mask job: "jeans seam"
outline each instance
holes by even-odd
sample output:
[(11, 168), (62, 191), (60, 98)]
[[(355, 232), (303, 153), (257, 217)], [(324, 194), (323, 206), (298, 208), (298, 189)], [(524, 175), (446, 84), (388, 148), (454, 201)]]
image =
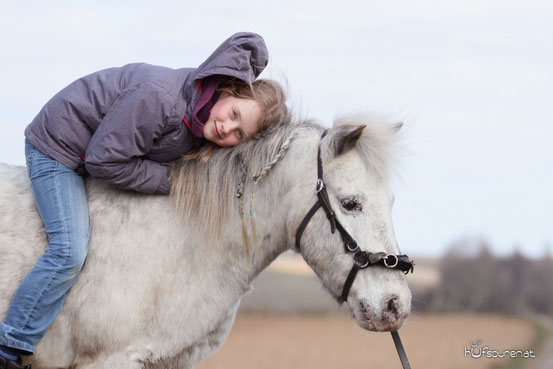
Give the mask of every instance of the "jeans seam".
[(32, 159), (34, 155), (35, 151), (34, 148), (30, 153), (29, 155), (26, 155), (26, 158), (25, 163), (27, 167), (29, 179), (31, 177), (32, 167)]
[(32, 150), (26, 157), (26, 161), (29, 161), (34, 155), (34, 150)]
[[(27, 325), (30, 319), (34, 314), (38, 301), (43, 297), (44, 293), (49, 287), (53, 279), (58, 272), (52, 274), (48, 281), (42, 289), (39, 297), (35, 300), (30, 312), (27, 315), (24, 322), (22, 326), (23, 329), (27, 328)], [(60, 215), (63, 215), (63, 208), (59, 202), (61, 196), (59, 192), (60, 190), (57, 181), (59, 162), (56, 162), (54, 169), (54, 187), (56, 190), (56, 198), (58, 205)], [(63, 222), (64, 233), (65, 239), (65, 253), (63, 263), (64, 266), (68, 256), (67, 250), (68, 246), (67, 232), (66, 227), (66, 222)], [(59, 217), (62, 219), (64, 217)]]
[(22, 341), (12, 339), (4, 336), (0, 336), (0, 344), (8, 347), (26, 351), (32, 353), (34, 353), (34, 349), (33, 345), (31, 345)]

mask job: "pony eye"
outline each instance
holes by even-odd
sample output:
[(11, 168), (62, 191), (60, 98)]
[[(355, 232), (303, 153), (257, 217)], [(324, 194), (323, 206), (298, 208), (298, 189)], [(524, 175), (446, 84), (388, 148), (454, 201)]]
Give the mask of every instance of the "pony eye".
[(350, 211), (361, 212), (362, 210), (362, 206), (358, 198), (350, 197), (352, 198), (345, 198), (340, 200), (341, 205), (345, 210)]

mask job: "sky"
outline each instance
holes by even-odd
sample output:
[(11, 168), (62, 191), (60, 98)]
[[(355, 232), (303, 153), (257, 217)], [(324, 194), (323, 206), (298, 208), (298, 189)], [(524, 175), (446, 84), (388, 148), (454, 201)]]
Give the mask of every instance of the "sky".
[(0, 95), (0, 162), (24, 165), (23, 130), (50, 97), (75, 79), (101, 69), (137, 61), (177, 68), (198, 66), (225, 38), (238, 31), (252, 31), (263, 35), (270, 52), (270, 64), (262, 76), (287, 82), (291, 105), (298, 116), (315, 118), (328, 127), (336, 115), (363, 110), (377, 112), (404, 122), (403, 141), (405, 148), (397, 164), (399, 174), (392, 180), (396, 198), (393, 213), (396, 234), (402, 253), (423, 256), (441, 256), (453, 243), (476, 244), (485, 240), (497, 254), (508, 255), (516, 250), (537, 258), (553, 247), (553, 110), (553, 3), (549, 1), (442, 0), (340, 1), (329, 7), (317, 0), (269, 2), (229, 1), (192, 2), (184, 1), (102, 1), (86, 2), (61, 0), (54, 2), (5, 2), (0, 15), (1, 72)]

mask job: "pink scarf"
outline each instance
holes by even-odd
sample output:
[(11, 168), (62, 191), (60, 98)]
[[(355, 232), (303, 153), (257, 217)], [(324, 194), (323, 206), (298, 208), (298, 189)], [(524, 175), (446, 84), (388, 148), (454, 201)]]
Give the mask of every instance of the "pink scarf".
[(190, 126), (188, 126), (194, 136), (202, 138), (203, 136), (203, 129), (208, 119), (212, 108), (219, 98), (220, 94), (216, 89), (220, 81), (220, 78), (208, 78), (197, 81), (198, 89), (201, 95), (194, 108)]

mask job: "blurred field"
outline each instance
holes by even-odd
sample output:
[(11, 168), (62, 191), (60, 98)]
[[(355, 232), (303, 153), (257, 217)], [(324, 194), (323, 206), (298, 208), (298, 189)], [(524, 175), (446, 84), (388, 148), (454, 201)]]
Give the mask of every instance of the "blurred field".
[[(207, 358), (198, 369), (233, 369), (237, 368), (290, 369), (372, 368), (402, 369), (390, 333), (374, 333), (361, 330), (348, 315), (327, 293), (309, 267), (296, 255), (287, 253), (280, 257), (254, 281), (254, 291), (244, 298), (235, 324), (228, 339), (219, 351)], [(483, 340), (483, 345), (495, 350), (516, 349), (535, 349), (538, 344), (536, 326), (527, 318), (512, 318), (495, 315), (438, 314), (420, 315), (415, 311), (408, 319), (400, 331), (403, 342), (413, 369), (456, 369), (460, 368), (489, 369), (553, 369), (553, 352), (536, 360), (528, 359), (517, 362), (494, 359), (475, 359), (464, 356), (464, 348), (470, 349), (470, 341)], [(429, 259), (418, 259), (415, 273), (407, 277), (412, 290), (431, 287), (440, 282), (436, 261)], [(547, 347), (553, 350), (551, 339)]]
[[(346, 316), (271, 316), (244, 314), (238, 317), (227, 341), (220, 350), (199, 365), (197, 369), (236, 369), (253, 368), (276, 369), (327, 369), (348, 368), (401, 369), (401, 365), (396, 353), (391, 336), (387, 333), (373, 333), (364, 331), (357, 327), (352, 319)], [(491, 316), (449, 315), (411, 316), (400, 331), (404, 345), (413, 369), (459, 369), (463, 368), (480, 369), (491, 368), (501, 362), (497, 359), (476, 359), (464, 357), (464, 347), (470, 348), (470, 342), (481, 338), (490, 349), (526, 349), (533, 338), (533, 327), (525, 320)]]

